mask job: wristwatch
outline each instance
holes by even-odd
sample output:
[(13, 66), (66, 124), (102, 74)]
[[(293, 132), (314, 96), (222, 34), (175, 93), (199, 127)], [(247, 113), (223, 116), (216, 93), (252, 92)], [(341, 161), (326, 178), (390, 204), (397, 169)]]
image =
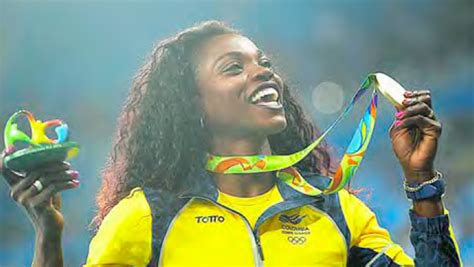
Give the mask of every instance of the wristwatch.
[(432, 198), (438, 198), (442, 197), (445, 192), (445, 188), (446, 184), (444, 180), (441, 179), (442, 176), (440, 172), (437, 172), (437, 175), (432, 179), (423, 183), (414, 185), (409, 185), (405, 182), (404, 186), (406, 194), (408, 198), (414, 201)]

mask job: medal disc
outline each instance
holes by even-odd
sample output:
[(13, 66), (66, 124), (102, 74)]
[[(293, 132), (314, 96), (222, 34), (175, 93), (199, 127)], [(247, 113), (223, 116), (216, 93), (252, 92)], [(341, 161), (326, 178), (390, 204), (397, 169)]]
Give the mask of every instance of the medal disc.
[(390, 102), (396, 107), (399, 108), (403, 107), (404, 94), (406, 91), (399, 83), (389, 76), (383, 73), (375, 73), (375, 85), (384, 96)]

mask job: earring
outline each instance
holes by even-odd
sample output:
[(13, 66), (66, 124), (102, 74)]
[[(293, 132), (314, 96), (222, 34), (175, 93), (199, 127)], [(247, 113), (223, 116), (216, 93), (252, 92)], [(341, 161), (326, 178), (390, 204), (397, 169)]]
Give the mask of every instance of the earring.
[(206, 127), (204, 125), (204, 120), (202, 116), (200, 119), (200, 123), (201, 127), (202, 128)]

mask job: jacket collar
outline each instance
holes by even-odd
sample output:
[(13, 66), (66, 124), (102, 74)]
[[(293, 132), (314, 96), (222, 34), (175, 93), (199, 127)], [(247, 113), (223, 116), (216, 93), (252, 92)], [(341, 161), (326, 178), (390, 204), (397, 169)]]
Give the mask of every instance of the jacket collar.
[[(209, 171), (203, 169), (203, 170), (197, 173), (189, 174), (193, 176), (192, 179), (198, 179), (201, 181), (197, 187), (192, 189), (189, 193), (181, 195), (180, 198), (202, 197), (209, 199), (216, 202), (219, 194), (218, 189), (213, 180), (212, 175)], [(277, 178), (276, 181), (279, 191), (285, 201), (301, 200), (305, 200), (317, 198), (322, 198), (322, 195), (316, 196), (312, 196), (306, 195), (294, 189), (288, 185)], [(313, 186), (319, 189), (324, 190), (329, 185), (331, 178), (314, 173), (310, 172), (301, 171), (297, 169), (298, 172), (303, 176), (305, 180)]]

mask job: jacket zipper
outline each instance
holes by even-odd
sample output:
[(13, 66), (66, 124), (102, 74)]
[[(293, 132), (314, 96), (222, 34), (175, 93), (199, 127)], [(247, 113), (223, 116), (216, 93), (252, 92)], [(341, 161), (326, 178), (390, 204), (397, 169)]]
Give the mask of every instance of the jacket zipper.
[[(258, 231), (258, 227), (264, 222), (262, 222), (253, 229), (252, 228), (247, 218), (240, 213), (217, 202), (209, 198), (195, 195), (183, 195), (178, 198), (195, 198), (205, 200), (210, 202), (218, 206), (236, 214), (240, 216), (244, 220), (248, 230), (253, 239), (252, 240), (255, 245), (257, 249), (257, 253), (256, 254), (254, 250), (254, 255), (257, 254), (256, 260), (256, 266), (263, 266), (264, 256)], [(296, 207), (291, 207), (286, 209), (280, 210), (277, 214), (291, 209)], [(276, 215), (276, 214), (266, 219), (265, 221)], [(323, 201), (319, 199), (313, 202)], [(307, 203), (301, 203), (304, 205), (311, 203), (309, 202)]]
[[(200, 196), (191, 196), (185, 195), (187, 196), (180, 196), (180, 198), (195, 198), (204, 200), (209, 201), (218, 206), (236, 214), (240, 216), (244, 221), (248, 231), (251, 236), (253, 245), (252, 248), (255, 260), (256, 267), (262, 267), (265, 265), (263, 264), (264, 258), (263, 251), (261, 246), (260, 239), (259, 234), (258, 236), (258, 231), (253, 230), (247, 218), (237, 211), (236, 211), (221, 204), (209, 198), (204, 197)], [(256, 247), (257, 251), (254, 251)]]

